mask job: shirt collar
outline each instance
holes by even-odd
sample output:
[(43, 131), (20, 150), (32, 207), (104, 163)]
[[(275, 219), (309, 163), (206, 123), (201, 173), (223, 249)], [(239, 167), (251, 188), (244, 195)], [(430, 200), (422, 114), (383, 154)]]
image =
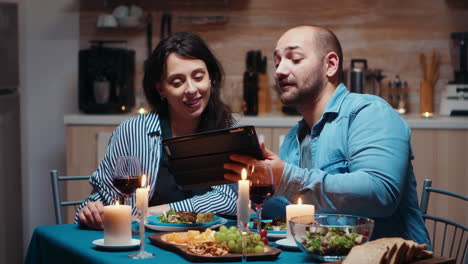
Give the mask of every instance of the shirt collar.
[[(338, 114), (344, 100), (346, 96), (350, 93), (344, 84), (340, 83), (334, 92), (332, 97), (326, 106), (321, 118), (314, 127), (318, 124), (319, 128), (321, 123), (322, 125), (325, 119), (331, 119), (335, 118)], [(299, 129), (297, 132), (300, 139), (302, 139), (305, 133), (304, 126), (308, 129), (308, 127), (304, 119), (299, 120)]]
[(345, 85), (341, 82), (337, 88), (336, 88), (332, 97), (328, 103), (327, 104), (324, 113), (324, 115), (328, 113), (334, 113), (338, 114), (344, 100), (346, 96), (350, 93), (347, 89)]
[(156, 135), (159, 136), (161, 132), (161, 127), (160, 120), (158, 114), (153, 111), (143, 115), (141, 116), (143, 117), (145, 121), (144, 122), (146, 126), (147, 135), (152, 136)]

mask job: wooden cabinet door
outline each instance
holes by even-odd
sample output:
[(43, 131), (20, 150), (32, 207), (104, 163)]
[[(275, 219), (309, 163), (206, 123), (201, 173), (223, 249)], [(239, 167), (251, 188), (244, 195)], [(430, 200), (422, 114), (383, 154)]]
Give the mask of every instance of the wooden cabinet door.
[[(66, 127), (66, 168), (66, 172), (58, 172), (62, 175), (69, 176), (75, 176), (90, 175), (97, 169), (98, 163), (98, 155), (99, 149), (98, 138), (100, 133), (111, 133), (117, 126), (88, 126), (74, 125)], [(61, 197), (68, 201), (75, 200), (81, 200), (87, 198), (91, 191), (91, 185), (86, 181), (73, 181), (69, 182), (62, 182), (61, 188), (62, 192)], [(64, 214), (64, 223), (73, 223), (76, 208), (69, 206)]]

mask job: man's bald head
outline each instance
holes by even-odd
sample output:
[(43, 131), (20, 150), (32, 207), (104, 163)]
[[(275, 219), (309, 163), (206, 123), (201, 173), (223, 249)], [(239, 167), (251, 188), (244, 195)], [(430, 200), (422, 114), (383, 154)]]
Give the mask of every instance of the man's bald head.
[(343, 66), (342, 67), (343, 59), (343, 54), (340, 42), (336, 36), (333, 32), (325, 28), (317, 26), (307, 25), (302, 25), (290, 29), (284, 33), (278, 41), (278, 43), (284, 38), (289, 38), (292, 36), (303, 38), (305, 43), (307, 43), (314, 46), (312, 48), (323, 58), (330, 52), (334, 52), (338, 55), (339, 59), (338, 76), (340, 82)]

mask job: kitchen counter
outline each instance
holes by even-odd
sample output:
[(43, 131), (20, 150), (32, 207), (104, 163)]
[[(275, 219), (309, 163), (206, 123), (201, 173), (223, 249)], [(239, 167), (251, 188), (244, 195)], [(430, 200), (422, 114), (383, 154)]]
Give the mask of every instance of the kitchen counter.
[[(468, 117), (459, 117), (437, 116), (430, 118), (422, 118), (417, 115), (402, 115), (412, 129), (468, 129)], [(282, 128), (289, 128), (295, 125), (300, 120), (300, 116), (289, 116), (278, 114), (266, 114), (268, 115), (252, 116), (235, 115), (240, 125), (253, 125), (257, 127)], [(137, 114), (109, 115), (73, 114), (64, 115), (64, 121), (65, 125), (117, 125), (127, 119), (136, 115)]]

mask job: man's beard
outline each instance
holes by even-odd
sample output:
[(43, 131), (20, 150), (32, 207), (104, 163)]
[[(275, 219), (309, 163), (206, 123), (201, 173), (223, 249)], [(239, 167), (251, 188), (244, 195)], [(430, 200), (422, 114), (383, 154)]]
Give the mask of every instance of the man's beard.
[(304, 85), (298, 86), (293, 92), (295, 93), (289, 95), (288, 97), (284, 97), (280, 91), (280, 98), (281, 102), (285, 105), (296, 109), (297, 110), (302, 106), (307, 106), (311, 104), (315, 104), (319, 100), (319, 96), (325, 88), (324, 86), (324, 82), (322, 71), (318, 72), (313, 72), (304, 80)]

